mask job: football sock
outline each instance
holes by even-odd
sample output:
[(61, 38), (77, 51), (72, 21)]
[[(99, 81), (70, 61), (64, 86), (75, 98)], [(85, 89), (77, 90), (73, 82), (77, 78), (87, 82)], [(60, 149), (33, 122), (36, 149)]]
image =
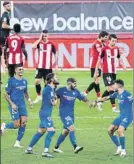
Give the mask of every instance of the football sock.
[(38, 132), (33, 136), (33, 137), (29, 145), (29, 147), (33, 147), (43, 135), (43, 132), (42, 134)]
[(42, 85), (38, 84), (34, 86), (36, 87), (36, 92), (39, 96), (41, 93), (41, 86)]
[(25, 131), (25, 127), (20, 127), (18, 131), (17, 141), (18, 140), (19, 141), (23, 138)]
[(114, 136), (110, 136), (112, 141), (113, 141), (113, 142), (118, 148), (120, 145), (120, 143), (116, 135), (112, 135)]
[(97, 97), (100, 97), (100, 85), (95, 83), (95, 86), (94, 86), (96, 94), (97, 94)]
[(14, 123), (12, 122), (8, 123), (6, 123), (5, 128), (8, 129), (16, 129), (14, 127)]
[(58, 149), (60, 145), (65, 139), (67, 135), (61, 134), (60, 135), (57, 141), (55, 148)]
[(76, 145), (76, 141), (75, 132), (74, 131), (70, 131), (69, 134), (70, 141), (73, 146)]
[(119, 138), (122, 150), (123, 149), (125, 149), (125, 137), (124, 136)]
[(55, 131), (48, 131), (47, 135), (46, 135), (44, 148), (49, 148), (52, 138), (55, 133)]
[(109, 93), (106, 89), (102, 95), (102, 97), (110, 96), (109, 95)]
[(87, 92), (90, 92), (95, 86), (95, 82), (92, 82), (87, 89)]

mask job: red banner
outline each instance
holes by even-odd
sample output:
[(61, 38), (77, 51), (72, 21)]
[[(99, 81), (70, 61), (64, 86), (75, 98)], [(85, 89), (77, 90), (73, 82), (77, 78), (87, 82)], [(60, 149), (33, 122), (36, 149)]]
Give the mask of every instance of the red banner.
[[(50, 40), (54, 42), (57, 48), (58, 54), (59, 55), (58, 62), (58, 67), (61, 68), (69, 68), (67, 69), (73, 68), (77, 68), (75, 69), (82, 68), (90, 68), (90, 59), (91, 61), (90, 55), (90, 51), (92, 44), (95, 39), (89, 37), (87, 38), (63, 38), (63, 40), (60, 36), (60, 38), (51, 38)], [(123, 38), (118, 40), (118, 44), (117, 45), (119, 46), (122, 53), (122, 56), (124, 64), (128, 67), (126, 68), (132, 68), (132, 40), (131, 38), (125, 39)], [(32, 49), (32, 43), (37, 39), (26, 39), (26, 48), (28, 52), (28, 63), (25, 63), (25, 67), (30, 68), (36, 68), (36, 66), (38, 58), (38, 53)], [(117, 65), (119, 68), (118, 62)]]

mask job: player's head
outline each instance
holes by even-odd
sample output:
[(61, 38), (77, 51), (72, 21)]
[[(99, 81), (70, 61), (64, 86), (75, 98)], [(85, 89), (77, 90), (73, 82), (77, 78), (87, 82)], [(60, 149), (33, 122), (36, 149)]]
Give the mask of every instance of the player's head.
[(109, 43), (111, 47), (112, 45), (112, 47), (116, 45), (117, 41), (117, 36), (114, 34), (110, 34), (109, 37)]
[(15, 69), (15, 73), (16, 75), (21, 77), (22, 75), (23, 77), (24, 70), (23, 66), (21, 65), (23, 64), (16, 64)]
[(120, 79), (118, 79), (114, 81), (114, 89), (117, 90), (124, 88), (124, 81)]
[(6, 11), (10, 12), (11, 10), (11, 3), (7, 1), (3, 3), (3, 6)]
[(55, 87), (54, 88), (58, 86), (56, 85), (60, 85), (59, 84), (58, 80), (55, 74), (53, 73), (49, 73), (46, 78), (47, 84), (48, 84), (52, 85), (51, 84)]
[(108, 34), (109, 36), (108, 32), (104, 31), (101, 31), (99, 35), (99, 39), (103, 42), (105, 42), (108, 38)]
[(75, 78), (68, 78), (67, 80), (67, 84), (70, 89), (73, 90), (77, 87), (77, 82)]
[(43, 30), (42, 33), (42, 39), (43, 41), (47, 41), (48, 37), (48, 30)]
[(17, 23), (18, 24), (14, 24), (13, 29), (15, 33), (20, 33), (21, 31), (21, 25)]

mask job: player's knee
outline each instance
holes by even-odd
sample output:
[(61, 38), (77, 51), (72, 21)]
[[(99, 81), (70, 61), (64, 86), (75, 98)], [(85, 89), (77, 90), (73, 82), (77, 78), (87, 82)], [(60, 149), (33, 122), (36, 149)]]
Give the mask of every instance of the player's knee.
[(20, 122), (19, 121), (15, 121), (14, 124), (14, 128), (19, 128), (20, 126)]
[(119, 128), (117, 131), (117, 133), (120, 135), (118, 136), (122, 136), (124, 133), (123, 129)]
[(75, 131), (74, 125), (72, 125), (67, 129), (70, 131)]
[(24, 121), (21, 122), (21, 127), (26, 127), (27, 121), (26, 120)]
[(66, 136), (68, 135), (69, 131), (68, 129), (64, 129), (62, 133), (63, 134)]
[(113, 129), (109, 128), (108, 129), (108, 133), (111, 137), (114, 133)]
[(35, 80), (35, 84), (38, 85), (40, 84), (40, 80)]
[(43, 128), (39, 128), (38, 131), (39, 133), (44, 134), (46, 131), (47, 130)]

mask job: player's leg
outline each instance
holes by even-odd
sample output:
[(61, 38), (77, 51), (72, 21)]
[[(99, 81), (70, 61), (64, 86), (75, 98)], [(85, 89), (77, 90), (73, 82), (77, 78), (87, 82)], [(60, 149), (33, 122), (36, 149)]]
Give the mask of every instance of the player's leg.
[[(33, 136), (31, 141), (30, 142), (29, 146), (28, 147), (25, 151), (26, 154), (33, 154), (33, 147), (39, 140), (44, 134), (46, 131), (46, 129), (44, 128), (38, 128), (37, 133)], [(41, 124), (43, 123), (39, 124), (42, 126)]]
[(20, 126), (18, 130), (18, 133), (15, 144), (14, 143), (14, 147), (21, 148), (23, 147), (20, 145), (20, 144), (21, 139), (23, 138), (25, 132), (27, 120), (27, 116), (21, 116), (20, 119)]
[(120, 156), (123, 157), (125, 157), (127, 155), (126, 150), (125, 142), (126, 144), (125, 137), (125, 131), (131, 123), (132, 122), (132, 118), (123, 118), (119, 127), (117, 131), (117, 133), (118, 133), (121, 146), (121, 152)]
[(54, 148), (53, 151), (59, 153), (63, 153), (63, 151), (59, 149), (59, 148), (61, 144), (65, 139), (69, 133), (69, 130), (65, 128), (64, 128), (62, 132), (58, 138), (58, 139)]
[[(86, 95), (95, 88), (95, 81), (94, 81), (91, 83), (90, 84), (84, 93)], [(91, 78), (95, 77), (94, 76), (95, 68), (91, 68)]]
[(121, 120), (119, 117), (115, 119), (109, 127), (108, 129), (108, 133), (111, 139), (116, 146), (117, 148), (116, 153), (115, 151), (114, 155), (119, 155), (121, 152), (121, 146), (119, 141), (115, 133), (115, 130), (116, 132), (120, 124)]
[(52, 122), (51, 118), (47, 118), (46, 121), (47, 134), (45, 138), (44, 148), (44, 152), (42, 153), (42, 157), (47, 157), (52, 158), (54, 157), (50, 154), (49, 153), (49, 149), (52, 138), (54, 136), (55, 132), (55, 130), (53, 126), (53, 122)]
[(1, 133), (4, 134), (4, 130), (7, 129), (15, 129), (20, 127), (20, 121), (19, 112), (18, 111), (14, 111), (9, 104), (8, 110), (9, 109), (11, 116), (11, 117), (13, 121), (8, 123), (2, 123), (1, 128)]
[(32, 102), (35, 104), (42, 100), (41, 91), (41, 85), (42, 73), (42, 69), (37, 69), (36, 72), (35, 81), (35, 85), (37, 96), (35, 100), (35, 101)]

